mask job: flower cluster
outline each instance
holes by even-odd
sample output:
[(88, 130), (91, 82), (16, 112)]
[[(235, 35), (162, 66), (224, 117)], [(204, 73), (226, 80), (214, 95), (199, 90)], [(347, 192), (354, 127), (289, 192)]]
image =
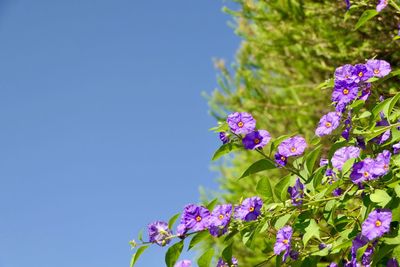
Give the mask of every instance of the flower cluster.
[(351, 180), (356, 184), (359, 184), (366, 181), (374, 180), (386, 174), (389, 170), (389, 166), (391, 154), (388, 150), (384, 150), (381, 154), (380, 152), (376, 158), (377, 159), (367, 158), (354, 164), (352, 168), (352, 171), (350, 175)]
[(291, 157), (299, 156), (299, 155), (303, 154), (307, 146), (306, 140), (303, 137), (299, 136), (295, 136), (290, 138), (289, 138), (281, 142), (278, 147), (278, 151), (275, 155), (275, 160), (278, 165), (282, 166), (286, 166), (288, 158)]

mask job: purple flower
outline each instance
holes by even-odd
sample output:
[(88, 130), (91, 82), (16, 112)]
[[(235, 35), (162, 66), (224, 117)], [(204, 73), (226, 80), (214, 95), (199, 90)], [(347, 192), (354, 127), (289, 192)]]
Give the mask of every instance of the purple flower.
[(376, 5), (376, 10), (377, 12), (381, 12), (388, 4), (388, 0), (379, 0), (379, 2), (377, 6)]
[[(391, 131), (389, 129), (382, 134), (374, 138), (373, 141), (378, 144), (382, 144), (389, 139), (391, 135)], [(376, 123), (376, 126), (389, 126), (389, 123), (385, 118), (382, 112), (381, 114), (380, 112), (381, 120)]]
[(233, 256), (231, 260), (232, 264), (233, 265), (228, 265), (228, 263), (227, 263), (221, 258), (219, 258), (218, 262), (216, 267), (237, 267), (238, 265), (238, 260), (234, 257)]
[(319, 249), (322, 250), (327, 247), (325, 243), (320, 243), (318, 246)]
[(293, 207), (294, 206), (298, 206), (302, 204), (302, 200), (304, 197), (304, 186), (301, 182), (299, 178), (297, 178), (297, 179), (294, 186), (292, 187), (289, 186), (288, 188), (288, 192), (290, 195)]
[(223, 144), (224, 144), (228, 143), (230, 139), (229, 140), (229, 135), (225, 132), (220, 132), (219, 135), (219, 137)]
[(349, 10), (351, 5), (350, 0), (345, 0), (346, 8), (348, 10)]
[(327, 267), (338, 267), (338, 266), (335, 262), (331, 262)]
[(299, 252), (297, 251), (291, 250), (289, 254), (291, 259), (294, 260), (298, 260), (299, 256)]
[(345, 162), (350, 159), (359, 157), (360, 151), (360, 149), (354, 146), (349, 146), (347, 147), (343, 147), (339, 149), (336, 151), (335, 152), (331, 160), (333, 167), (337, 168), (338, 170), (342, 170), (342, 168)]
[(183, 260), (178, 262), (173, 266), (176, 267), (191, 267), (192, 265), (191, 266), (191, 261), (189, 260)]
[(375, 174), (375, 162), (374, 160), (369, 158), (365, 158), (365, 159), (361, 161), (354, 164), (351, 172), (350, 177), (353, 183), (358, 184), (362, 182), (372, 180), (378, 178)]
[(361, 261), (364, 266), (370, 265), (371, 264), (374, 251), (374, 246), (369, 244), (365, 251), (363, 255), (362, 256)]
[(340, 188), (337, 188), (333, 190), (332, 194), (335, 198), (336, 197), (340, 196), (343, 192), (344, 191)]
[(224, 205), (219, 205), (215, 207), (211, 214), (209, 221), (210, 224), (209, 227), (210, 234), (214, 236), (220, 236), (226, 233), (228, 226), (230, 222), (232, 210), (232, 205), (230, 204), (222, 204)]
[(298, 156), (302, 154), (307, 146), (307, 144), (304, 138), (300, 136), (295, 136), (290, 138), (289, 138), (280, 143), (278, 147), (278, 153), (286, 157), (294, 156)]
[(366, 65), (362, 64), (356, 64), (354, 68), (354, 76), (356, 76), (356, 78), (354, 81), (357, 83), (366, 81), (375, 75), (373, 73)]
[(391, 72), (391, 67), (389, 63), (383, 60), (378, 60), (372, 59), (367, 61), (366, 66), (371, 70), (375, 77), (383, 77), (387, 75)]
[(387, 174), (387, 173), (389, 170), (389, 166), (390, 162), (391, 154), (388, 150), (385, 150), (381, 153), (379, 153), (375, 160), (374, 170), (373, 171), (375, 176), (381, 176)]
[(261, 208), (263, 204), (263, 201), (258, 197), (250, 197), (242, 201), (241, 205), (235, 207), (235, 218), (240, 220), (249, 221), (256, 220), (257, 218), (261, 213)]
[(330, 134), (331, 132), (339, 126), (340, 122), (340, 115), (336, 112), (329, 112), (329, 113), (323, 116), (320, 120), (317, 128), (315, 132), (316, 135), (321, 137), (322, 136)]
[(363, 137), (356, 137), (357, 145), (359, 147), (364, 150), (366, 149), (366, 146), (365, 141)]
[(243, 139), (242, 141), (245, 148), (249, 150), (253, 150), (257, 148), (261, 148), (265, 146), (269, 142), (271, 138), (269, 132), (265, 130), (258, 130), (260, 131), (255, 131), (247, 134)]
[(362, 86), (361, 96), (358, 98), (361, 100), (366, 101), (369, 97), (371, 93), (371, 84), (369, 83), (364, 83)]
[(351, 130), (351, 126), (347, 127), (345, 129), (341, 134), (341, 135), (344, 139), (349, 140), (350, 130)]
[(319, 165), (320, 167), (328, 165), (329, 162), (328, 159), (324, 158), (321, 158), (320, 161)]
[(287, 162), (287, 157), (284, 156), (278, 153), (276, 153), (274, 157), (275, 157), (275, 161), (278, 165), (282, 166), (286, 166)]
[(370, 240), (372, 240), (378, 237), (380, 237), (384, 234), (390, 231), (390, 225), (392, 218), (392, 213), (390, 210), (386, 209), (376, 209), (369, 214), (367, 219), (363, 222), (362, 227), (362, 235), (366, 237)]
[(351, 251), (351, 255), (353, 260), (356, 260), (357, 253), (358, 249), (364, 246), (368, 243), (369, 240), (364, 236), (359, 234), (353, 239), (352, 244)]
[(276, 241), (276, 242), (274, 246), (274, 254), (276, 255), (280, 255), (284, 250), (285, 252), (285, 253), (283, 257), (283, 261), (285, 261), (290, 252), (291, 242), (293, 231), (291, 226), (286, 226), (282, 228), (277, 232)]
[(344, 81), (348, 83), (354, 82), (357, 77), (354, 73), (354, 66), (350, 65), (351, 64), (347, 64), (337, 68), (334, 75), (335, 81)]
[(208, 228), (209, 224), (210, 213), (208, 209), (202, 206), (194, 205), (195, 204), (190, 204), (185, 207), (183, 212), (181, 221), (185, 226), (186, 230), (192, 229), (194, 231), (199, 231), (204, 230)]
[(389, 259), (386, 265), (388, 267), (399, 267), (398, 261), (394, 258), (390, 258), (392, 259)]
[(177, 234), (179, 237), (183, 237), (186, 233), (188, 229), (186, 227), (185, 222), (184, 224), (183, 219), (182, 217), (181, 222), (177, 227)]
[(148, 225), (148, 229), (149, 239), (150, 242), (155, 243), (161, 246), (164, 246), (170, 242), (170, 238), (172, 234), (172, 233), (168, 226), (168, 223), (161, 221), (156, 221)]
[(400, 143), (396, 143), (398, 144), (393, 145), (393, 153), (395, 154), (399, 154), (400, 152)]
[(355, 83), (348, 83), (344, 81), (336, 81), (334, 87), (332, 95), (332, 102), (336, 102), (339, 104), (344, 104), (346, 105), (352, 101), (357, 98), (358, 92), (358, 85)]
[(245, 112), (239, 113), (240, 112), (236, 112), (229, 115), (228, 114), (227, 122), (232, 132), (236, 134), (247, 134), (254, 131), (256, 125), (256, 121), (252, 116), (251, 114)]

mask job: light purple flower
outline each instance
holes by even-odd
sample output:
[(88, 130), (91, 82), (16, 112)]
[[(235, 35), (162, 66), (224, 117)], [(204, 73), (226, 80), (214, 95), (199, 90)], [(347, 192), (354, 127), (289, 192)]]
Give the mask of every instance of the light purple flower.
[(362, 182), (376, 179), (377, 177), (375, 174), (375, 160), (374, 160), (370, 158), (365, 158), (365, 159), (361, 161), (354, 164), (352, 168), (352, 173), (351, 171), (350, 177), (353, 183), (358, 184)]
[(365, 266), (369, 266), (371, 264), (374, 251), (375, 250), (373, 245), (370, 244), (366, 249), (363, 255), (362, 254), (361, 263)]
[(247, 134), (243, 139), (242, 142), (245, 148), (249, 150), (253, 150), (257, 148), (261, 148), (265, 146), (271, 139), (271, 137), (268, 131), (264, 130), (259, 130)]
[(399, 267), (398, 260), (397, 262), (396, 258), (393, 258), (389, 259), (386, 265), (388, 267)]
[(189, 260), (183, 260), (178, 262), (173, 266), (176, 267), (191, 267), (192, 265), (191, 261)]
[(298, 206), (302, 204), (302, 201), (304, 197), (304, 186), (301, 182), (299, 178), (297, 178), (297, 179), (294, 186), (292, 187), (289, 186), (288, 188), (288, 192), (290, 195), (293, 207), (294, 206)]
[(209, 225), (210, 213), (208, 209), (202, 206), (195, 205), (193, 204), (188, 204), (184, 209), (182, 216), (181, 222), (182, 224), (182, 221), (185, 226), (186, 230), (192, 229), (194, 231), (199, 231), (207, 229)]
[(355, 83), (348, 83), (344, 81), (336, 81), (334, 87), (332, 95), (332, 102), (337, 102), (338, 104), (342, 104), (346, 105), (357, 98), (358, 94), (358, 85)]
[(392, 218), (392, 213), (390, 210), (386, 209), (376, 209), (369, 214), (367, 219), (363, 222), (362, 227), (362, 235), (366, 237), (370, 240), (372, 240), (378, 237), (380, 237), (384, 234), (390, 231), (390, 225)]
[(338, 267), (338, 266), (335, 262), (331, 262), (328, 266), (329, 267)]
[(375, 75), (373, 73), (365, 64), (358, 64), (354, 66), (354, 74), (357, 78), (355, 80), (356, 83), (368, 81), (367, 80)]
[(329, 162), (328, 159), (324, 158), (321, 158), (320, 161), (319, 165), (320, 167), (328, 165)]
[(230, 204), (222, 204), (224, 205), (219, 205), (215, 207), (211, 214), (209, 221), (210, 224), (209, 227), (210, 234), (214, 236), (220, 236), (226, 233), (228, 226), (230, 222), (232, 210), (232, 205)]
[(373, 172), (375, 176), (382, 176), (388, 173), (390, 164), (391, 154), (388, 150), (385, 150), (381, 153), (379, 153), (375, 160), (375, 163)]
[(295, 136), (290, 138), (289, 138), (280, 143), (278, 147), (278, 153), (286, 157), (294, 156), (298, 156), (302, 154), (307, 146), (307, 144), (304, 138), (300, 136)]
[(351, 64), (347, 64), (337, 68), (334, 75), (335, 81), (344, 81), (348, 83), (354, 82), (357, 77), (354, 73), (354, 66), (350, 65)]
[(232, 264), (233, 265), (228, 265), (228, 263), (227, 263), (221, 258), (220, 257), (217, 263), (217, 266), (215, 267), (237, 267), (238, 265), (238, 260), (234, 257), (233, 256), (231, 260)]
[(376, 5), (376, 10), (377, 12), (381, 12), (388, 4), (389, 0), (379, 0), (379, 2), (377, 6)]
[(263, 204), (263, 201), (258, 197), (252, 197), (244, 199), (240, 205), (235, 207), (235, 218), (240, 220), (249, 221), (256, 220), (257, 218), (261, 213), (261, 208)]
[(255, 129), (256, 124), (256, 120), (253, 118), (251, 114), (244, 112), (238, 113), (240, 112), (237, 112), (230, 114), (227, 119), (227, 122), (232, 132), (236, 134), (247, 134), (254, 131)]
[(275, 157), (275, 161), (278, 165), (279, 166), (286, 166), (287, 162), (287, 157), (284, 156), (278, 153), (276, 153), (274, 157)]
[(225, 132), (220, 132), (219, 135), (219, 137), (223, 144), (224, 144), (228, 143), (230, 139), (229, 140), (229, 135)]
[(276, 242), (274, 246), (274, 253), (275, 255), (279, 255), (284, 251), (286, 252), (285, 253), (283, 257), (283, 261), (285, 261), (285, 260), (290, 253), (291, 243), (291, 242), (293, 231), (291, 226), (286, 226), (282, 228), (277, 232), (276, 241)]
[(322, 136), (330, 134), (331, 132), (339, 126), (341, 115), (336, 112), (329, 112), (329, 113), (321, 117), (317, 128), (315, 132), (316, 135), (321, 137)]
[(183, 220), (183, 218), (181, 218), (181, 222), (180, 223), (177, 227), (177, 234), (179, 237), (183, 237), (187, 232), (190, 229), (187, 229), (185, 224)]
[(336, 151), (335, 152), (331, 160), (333, 167), (337, 168), (338, 170), (342, 170), (342, 168), (345, 162), (350, 159), (359, 157), (360, 151), (360, 149), (354, 146), (349, 146), (347, 147), (343, 147), (339, 149)]
[(393, 145), (393, 153), (395, 154), (399, 154), (400, 152), (400, 143), (396, 143), (398, 144)]
[(391, 72), (391, 67), (389, 63), (383, 60), (380, 60), (372, 59), (367, 61), (366, 66), (371, 70), (375, 77), (383, 77), (387, 75)]
[(155, 243), (161, 246), (163, 246), (167, 245), (170, 241), (170, 237), (172, 236), (172, 232), (169, 228), (168, 223), (161, 221), (156, 221), (148, 225), (148, 229), (149, 241), (153, 243)]

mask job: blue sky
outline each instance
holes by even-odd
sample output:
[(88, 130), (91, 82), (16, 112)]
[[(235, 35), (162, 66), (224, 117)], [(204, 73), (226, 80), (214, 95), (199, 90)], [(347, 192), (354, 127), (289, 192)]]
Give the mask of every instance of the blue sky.
[[(197, 202), (199, 184), (215, 190), (219, 185), (215, 182), (216, 174), (209, 170), (211, 154), (220, 145), (216, 136), (207, 130), (216, 123), (208, 114), (206, 101), (200, 95), (202, 91), (210, 92), (216, 85), (216, 75), (211, 58), (221, 57), (231, 61), (240, 41), (226, 24), (230, 17), (221, 12), (222, 2), (215, 0), (134, 1), (130, 0), (36, 0), (0, 0), (0, 213), (0, 267), (7, 267), (85, 267), (92, 266), (101, 267), (128, 266), (132, 252), (127, 242), (150, 222), (159, 219), (165, 220), (180, 210), (186, 203)], [(146, 251), (137, 266), (164, 266), (164, 249), (155, 247)]]

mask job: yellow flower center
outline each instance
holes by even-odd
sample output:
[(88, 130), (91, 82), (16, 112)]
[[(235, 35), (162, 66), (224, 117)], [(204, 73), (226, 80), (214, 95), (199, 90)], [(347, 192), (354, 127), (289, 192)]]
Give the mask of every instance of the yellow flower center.
[(290, 242), (286, 239), (284, 239), (283, 242), (284, 244), (288, 244)]
[(368, 177), (369, 175), (369, 173), (365, 171), (364, 174), (363, 172), (364, 177)]
[(346, 95), (350, 92), (349, 91), (348, 89), (343, 89), (343, 94)]
[(363, 72), (359, 72), (358, 76), (361, 77), (363, 76)]
[(384, 164), (384, 170), (388, 170), (389, 168), (390, 167), (386, 164)]
[(281, 156), (280, 160), (281, 159), (283, 161), (287, 160), (286, 159), (286, 157), (285, 156)]
[(223, 220), (224, 216), (225, 215), (221, 214), (218, 216), (220, 220)]
[(379, 227), (382, 225), (382, 222), (379, 220), (378, 219), (375, 223), (376, 226)]
[(255, 137), (254, 142), (255, 144), (259, 144), (260, 143), (260, 139), (256, 138)]
[(329, 128), (333, 125), (329, 122), (326, 122), (325, 125), (328, 129)]
[(291, 149), (291, 152), (295, 152), (296, 150), (296, 148), (295, 147), (291, 147), (290, 151)]
[(249, 209), (250, 212), (253, 212), (254, 211), (254, 207), (251, 206)]
[(200, 216), (198, 216), (195, 218), (197, 222), (200, 222), (202, 219), (202, 217)]
[(245, 124), (241, 121), (237, 123), (238, 127), (242, 128), (244, 125)]
[(374, 74), (379, 74), (380, 72), (380, 70), (378, 69), (374, 69)]

